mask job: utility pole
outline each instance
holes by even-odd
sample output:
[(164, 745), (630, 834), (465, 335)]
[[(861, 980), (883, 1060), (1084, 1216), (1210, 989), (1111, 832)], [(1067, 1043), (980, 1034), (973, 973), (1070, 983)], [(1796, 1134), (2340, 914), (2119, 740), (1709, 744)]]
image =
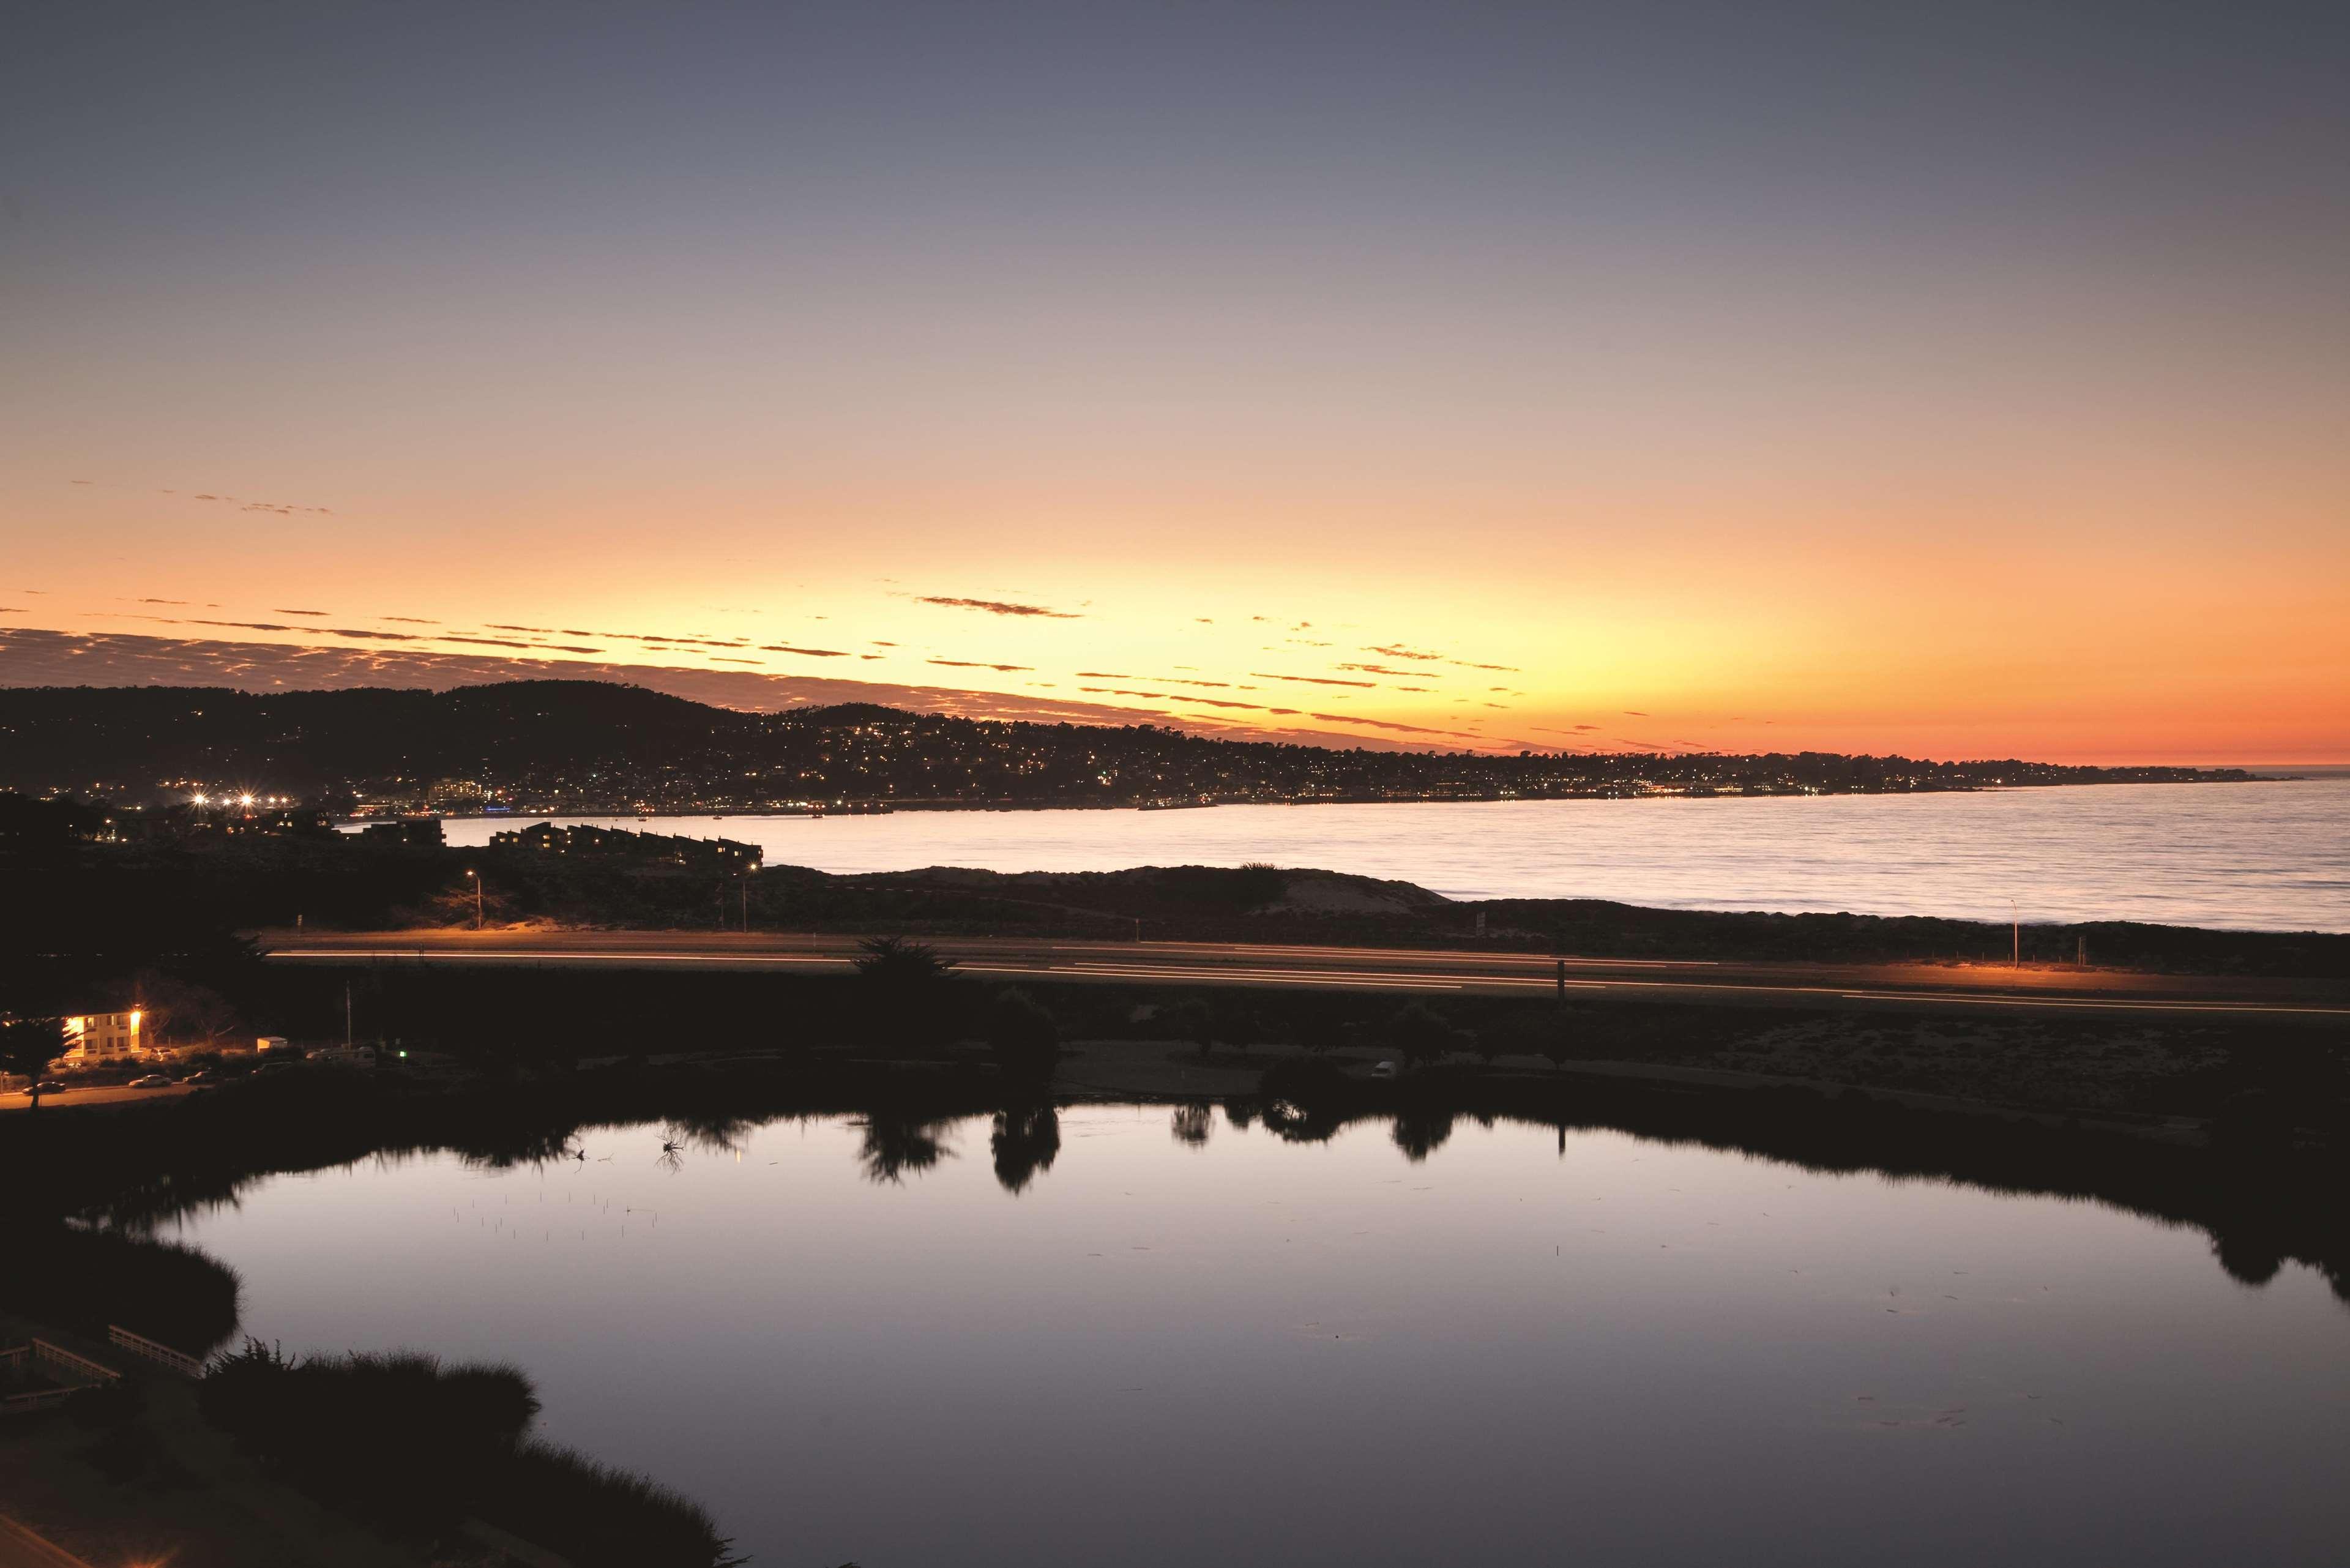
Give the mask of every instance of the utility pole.
[(473, 869), (468, 868), (465, 873), (466, 877), (473, 882), (476, 894), (476, 914), (475, 929), (479, 932), (484, 927), (482, 888), (482, 881), (477, 872)]
[(2012, 967), (2020, 969), (2020, 912), (2016, 901), (2012, 897)]
[(346, 991), (346, 1049), (350, 1048), (353, 1043), (352, 990), (350, 985), (347, 981)]

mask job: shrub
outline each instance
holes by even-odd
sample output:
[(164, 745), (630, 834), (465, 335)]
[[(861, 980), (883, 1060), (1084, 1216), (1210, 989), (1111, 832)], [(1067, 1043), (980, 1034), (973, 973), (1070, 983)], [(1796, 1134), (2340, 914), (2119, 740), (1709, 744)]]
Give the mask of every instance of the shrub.
[(721, 1568), (738, 1562), (699, 1505), (639, 1476), (612, 1469), (565, 1449), (522, 1438), (540, 1405), (525, 1375), (503, 1364), (444, 1366), (433, 1356), (416, 1353), (358, 1354), (304, 1360), (250, 1339), (241, 1350), (216, 1358), (197, 1390), (203, 1416), (286, 1479), (322, 1501), (401, 1535), (428, 1536), (451, 1531), (468, 1514), (481, 1517), (589, 1568)]
[(1014, 988), (998, 992), (990, 1005), (986, 1022), (986, 1039), (1003, 1075), (1026, 1083), (1049, 1078), (1060, 1054), (1060, 1030), (1052, 1013), (1023, 991)]
[(1403, 1008), (1389, 1023), (1389, 1041), (1411, 1066), (1419, 1067), (1436, 1061), (1461, 1044), (1458, 1033), (1439, 1014), (1423, 1002), (1415, 1002)]
[(700, 1504), (642, 1476), (606, 1466), (566, 1449), (533, 1440), (515, 1449), (499, 1473), (499, 1487), (477, 1510), (484, 1519), (588, 1568), (721, 1568), (747, 1561), (733, 1555), (712, 1518)]
[(236, 1271), (188, 1246), (176, 1242), (51, 1223), (8, 1228), (0, 1234), (0, 1255), (6, 1258), (5, 1299), (26, 1315), (102, 1338), (109, 1324), (118, 1324), (193, 1355), (203, 1355), (230, 1337), (237, 1324), (242, 1286)]

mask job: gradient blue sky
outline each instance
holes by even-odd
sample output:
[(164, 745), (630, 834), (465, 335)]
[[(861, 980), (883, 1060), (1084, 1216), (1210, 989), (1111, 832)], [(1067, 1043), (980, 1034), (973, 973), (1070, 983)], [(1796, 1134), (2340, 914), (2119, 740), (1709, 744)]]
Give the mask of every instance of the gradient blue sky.
[[(0, 369), (0, 628), (337, 645), (281, 611), (476, 659), (500, 627), (555, 628), (529, 655), (598, 662), (644, 650), (572, 630), (671, 638), (660, 661), (1126, 705), (1141, 716), (1476, 744), (1784, 746), (2085, 758), (2323, 760), (2350, 745), (2350, 7), (2258, 5), (74, 5), (27, 9), (0, 66), (0, 296), (11, 348)], [(939, 606), (942, 597), (1055, 609), (1049, 618)]]

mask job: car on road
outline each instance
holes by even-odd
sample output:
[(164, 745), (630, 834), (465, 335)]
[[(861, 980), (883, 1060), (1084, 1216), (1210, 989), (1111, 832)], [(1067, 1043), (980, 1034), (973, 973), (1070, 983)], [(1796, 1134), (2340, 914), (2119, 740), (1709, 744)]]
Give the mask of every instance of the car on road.
[(217, 1076), (210, 1068), (203, 1068), (190, 1074), (179, 1081), (183, 1085), (208, 1085), (216, 1081)]
[(127, 1086), (135, 1089), (146, 1089), (173, 1086), (175, 1081), (168, 1075), (158, 1074), (150, 1074), (130, 1080)]

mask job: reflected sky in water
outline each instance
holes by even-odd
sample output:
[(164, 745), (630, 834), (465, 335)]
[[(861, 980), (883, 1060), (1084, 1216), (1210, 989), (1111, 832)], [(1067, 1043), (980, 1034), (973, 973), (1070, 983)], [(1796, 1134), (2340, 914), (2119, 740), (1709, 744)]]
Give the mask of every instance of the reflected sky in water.
[(774, 1123), (722, 1141), (654, 1125), (584, 1135), (585, 1160), (489, 1172), (444, 1155), (266, 1179), (182, 1232), (245, 1272), (248, 1329), (296, 1349), (420, 1345), (451, 1356), (511, 1356), (539, 1382), (550, 1434), (698, 1495), (760, 1563), (934, 1564), (1537, 1562), (2336, 1563), (2350, 1532), (2350, 1315), (2301, 1264), (2253, 1290), (2221, 1272), (2205, 1234), (2074, 1202), (1802, 1170), (1731, 1153), (1511, 1123), (1407, 1128), (1418, 1161), (1378, 1122), (1315, 1146), (1159, 1106), (874, 1127), (855, 1116)]

